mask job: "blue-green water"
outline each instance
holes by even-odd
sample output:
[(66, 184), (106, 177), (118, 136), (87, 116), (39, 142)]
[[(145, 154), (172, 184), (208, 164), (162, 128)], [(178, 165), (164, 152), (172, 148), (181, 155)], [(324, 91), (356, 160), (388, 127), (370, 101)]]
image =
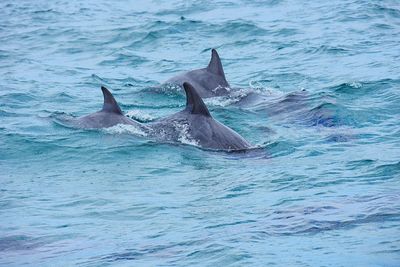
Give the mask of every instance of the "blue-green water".
[[(400, 266), (400, 5), (398, 1), (239, 1), (118, 1), (5, 1), (0, 4), (0, 265), (5, 266), (379, 266)], [(181, 110), (186, 103), (182, 92), (153, 88), (179, 72), (207, 66), (211, 48), (217, 48), (223, 61), (227, 78), (233, 87), (243, 88), (235, 95), (210, 99), (206, 101), (213, 116), (234, 129), (260, 149), (247, 153), (210, 152), (188, 145), (156, 143), (123, 128), (99, 131), (88, 131), (66, 128), (54, 122), (56, 114), (84, 115), (100, 109), (102, 102), (100, 85), (108, 86), (129, 116), (146, 122)], [(259, 92), (263, 97), (252, 98), (252, 92)]]

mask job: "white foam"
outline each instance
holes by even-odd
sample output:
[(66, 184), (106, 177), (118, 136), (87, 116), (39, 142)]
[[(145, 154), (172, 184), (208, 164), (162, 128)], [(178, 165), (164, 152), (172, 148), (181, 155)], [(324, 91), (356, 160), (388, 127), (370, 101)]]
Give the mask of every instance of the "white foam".
[(230, 87), (226, 87), (219, 85), (215, 88), (211, 90), (215, 93), (217, 93), (218, 90), (222, 89), (228, 92), (232, 91), (231, 90), (231, 89)]
[(356, 89), (363, 87), (362, 86), (362, 84), (358, 82), (350, 82), (352, 83), (347, 83), (348, 85)]
[(144, 129), (142, 129), (137, 126), (133, 125), (121, 124), (117, 124), (117, 125), (107, 128), (103, 129), (106, 133), (113, 134), (131, 134), (139, 136), (147, 136), (147, 133), (142, 130)]
[(182, 124), (178, 123), (174, 123), (174, 126), (177, 131), (179, 135), (178, 137), (178, 141), (184, 144), (200, 147), (198, 141), (191, 137), (191, 136), (189, 133), (189, 125), (185, 123)]
[(247, 96), (251, 91), (247, 89), (240, 89), (233, 91), (228, 95), (224, 96), (220, 96), (204, 99), (203, 99), (207, 105), (218, 106), (225, 107), (233, 104), (238, 102), (243, 98)]
[(143, 121), (147, 122), (156, 119), (156, 117), (148, 113), (146, 113), (140, 110), (129, 110), (125, 115), (133, 119), (140, 120), (138, 121)]
[(182, 88), (179, 85), (171, 83), (167, 83), (162, 86), (157, 88), (157, 91), (161, 93), (163, 93), (167, 95), (174, 95), (178, 93), (181, 93)]
[(278, 97), (284, 95), (284, 91), (283, 93), (282, 91), (272, 87), (269, 87), (263, 86), (263, 84), (258, 81), (250, 81), (249, 84), (249, 86), (253, 91), (254, 92), (260, 93), (264, 95), (267, 95), (275, 97), (275, 96)]

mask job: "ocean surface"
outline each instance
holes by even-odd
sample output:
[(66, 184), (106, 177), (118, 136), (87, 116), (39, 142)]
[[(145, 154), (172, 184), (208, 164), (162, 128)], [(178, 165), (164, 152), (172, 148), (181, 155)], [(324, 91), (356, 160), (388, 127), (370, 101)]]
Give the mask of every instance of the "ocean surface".
[[(256, 1), (237, 0), (219, 1), (4, 1), (0, 1), (0, 266), (400, 266), (400, 2), (391, 0), (307, 1), (282, 0)], [(186, 105), (183, 91), (158, 85), (182, 72), (207, 66), (212, 48), (216, 48), (221, 56), (227, 79), (235, 90), (232, 95), (207, 99), (206, 103), (215, 118), (237, 131), (257, 149), (238, 153), (203, 150), (182, 138), (182, 143), (170, 144), (152, 141), (130, 127), (118, 126), (98, 131), (66, 128), (54, 119), (60, 115), (82, 116), (99, 110), (102, 105), (101, 85), (108, 86), (127, 115), (144, 123), (180, 111)]]

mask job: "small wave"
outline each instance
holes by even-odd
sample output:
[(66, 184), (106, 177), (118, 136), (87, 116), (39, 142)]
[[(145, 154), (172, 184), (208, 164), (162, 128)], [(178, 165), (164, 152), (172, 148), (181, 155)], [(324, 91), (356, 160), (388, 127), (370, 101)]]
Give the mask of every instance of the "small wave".
[(258, 26), (254, 23), (250, 21), (238, 20), (234, 20), (236, 21), (230, 21), (220, 25), (214, 25), (217, 31), (218, 31), (227, 35), (232, 36), (230, 35), (241, 36), (251, 37), (253, 38), (256, 36), (263, 36), (269, 34), (269, 31), (263, 28)]
[(358, 82), (352, 82), (347, 84), (349, 85), (349, 86), (355, 89), (361, 88), (362, 86), (362, 84)]
[(105, 84), (107, 85), (109, 84), (108, 81), (95, 74), (92, 74), (91, 77), (97, 82), (101, 84)]
[(265, 145), (265, 147), (273, 158), (277, 157), (286, 156), (296, 152), (296, 144), (292, 142), (286, 141), (280, 140), (282, 141), (277, 140), (277, 141), (272, 142)]
[(376, 171), (375, 176), (378, 177), (393, 177), (400, 174), (400, 160), (399, 162), (391, 164), (387, 164), (378, 166), (376, 167)]
[(103, 60), (98, 64), (105, 66), (113, 66), (118, 64), (119, 65), (123, 64), (128, 65), (133, 67), (138, 66), (148, 61), (145, 57), (139, 56), (135, 54), (127, 49), (122, 49), (122, 50), (115, 52), (108, 56), (107, 55), (107, 59)]
[(338, 46), (332, 46), (322, 45), (318, 47), (314, 47), (306, 49), (305, 53), (316, 54), (324, 54), (343, 55), (351, 55), (355, 53), (355, 52), (347, 48)]
[(390, 86), (397, 85), (399, 81), (400, 80), (388, 79), (381, 79), (383, 80), (371, 81), (353, 81), (345, 83), (329, 88), (329, 90), (336, 92), (334, 93), (343, 94), (363, 94), (376, 93), (381, 91), (382, 90), (387, 90), (387, 87)]
[(181, 20), (185, 20), (185, 16), (192, 13), (195, 9), (197, 11), (195, 12), (211, 10), (213, 8), (212, 5), (207, 5), (201, 2), (197, 3), (198, 2), (194, 2), (191, 4), (183, 3), (175, 5), (174, 6), (173, 8), (169, 8), (162, 10), (158, 11), (154, 13), (157, 17), (161, 17), (171, 15), (181, 16)]
[(23, 114), (20, 114), (12, 112), (7, 111), (0, 109), (0, 118), (3, 117), (3, 118), (6, 117), (24, 117), (27, 115)]
[[(206, 240), (200, 239), (194, 239), (189, 241), (175, 242), (169, 242), (166, 244), (160, 244), (144, 245), (133, 248), (126, 249), (122, 252), (116, 252), (101, 256), (92, 258), (91, 260), (86, 262), (87, 264), (93, 263), (98, 266), (99, 260), (104, 263), (108, 263), (115, 264), (120, 261), (124, 262), (126, 266), (126, 261), (140, 260), (141, 258), (148, 257), (153, 257), (160, 258), (164, 259), (173, 258), (180, 252), (186, 248), (206, 243)], [(164, 232), (161, 229), (160, 233)]]
[(333, 142), (341, 143), (342, 142), (348, 142), (355, 139), (355, 135), (346, 133), (332, 133), (334, 134), (329, 134), (325, 139), (326, 141)]
[[(344, 228), (352, 228), (363, 224), (394, 220), (398, 220), (400, 216), (397, 205), (399, 197), (395, 194), (384, 195), (360, 196), (349, 198), (344, 198), (340, 201), (320, 203), (313, 206), (303, 206), (305, 207), (296, 206), (280, 209), (271, 210), (270, 214), (267, 217), (269, 228), (268, 232), (271, 234), (286, 235), (309, 234), (315, 234), (326, 231), (337, 230)], [(279, 204), (280, 207), (284, 202), (290, 203), (292, 198), (282, 200)]]
[(128, 46), (131, 49), (135, 49), (139, 47), (143, 47), (144, 45), (149, 46), (154, 46), (159, 43), (161, 39), (172, 34), (177, 33), (177, 30), (171, 27), (172, 28), (166, 29), (160, 29), (147, 32), (143, 37), (139, 39), (139, 38)]
[(331, 90), (332, 90), (337, 93), (354, 93), (356, 89), (359, 89), (363, 87), (363, 84), (360, 82), (359, 82), (353, 81), (355, 82), (344, 83), (337, 86), (331, 88)]
[(352, 219), (341, 221), (314, 220), (310, 221), (308, 226), (301, 228), (294, 232), (294, 234), (303, 234), (307, 233), (311, 234), (325, 231), (336, 230), (344, 228), (350, 228), (355, 227), (361, 224), (381, 222), (383, 221), (398, 220), (400, 217), (400, 215), (395, 213), (380, 213), (368, 215), (362, 218)]
[(300, 115), (304, 111), (305, 113), (309, 103), (310, 98), (305, 91), (286, 93), (276, 91), (277, 93), (273, 92), (268, 97), (263, 94), (256, 94), (252, 101), (247, 101), (246, 105), (250, 105), (250, 108), (258, 112), (267, 112), (271, 116), (277, 116), (280, 118), (289, 118), (293, 115)]
[(336, 122), (334, 110), (336, 109), (336, 105), (332, 103), (326, 102), (325, 102), (309, 110), (306, 115), (304, 121), (308, 122), (309, 123), (313, 126), (319, 126), (332, 127), (336, 125), (337, 124)]
[(11, 251), (26, 250), (30, 250), (46, 245), (47, 242), (45, 242), (44, 238), (35, 238), (30, 236), (22, 235), (12, 235), (14, 236), (9, 236), (1, 237), (0, 240), (0, 252), (3, 251)]
[(372, 8), (375, 12), (380, 13), (391, 16), (391, 17), (396, 19), (400, 18), (400, 9), (391, 8), (391, 7), (384, 6), (381, 4), (376, 4), (372, 5)]
[(280, 29), (274, 32), (274, 35), (277, 36), (292, 36), (298, 34), (299, 34), (299, 30), (294, 28), (284, 28)]
[(368, 159), (364, 159), (362, 160), (356, 160), (347, 162), (347, 166), (351, 168), (353, 170), (359, 169), (359, 168), (372, 165), (372, 164), (376, 163), (376, 160)]
[(11, 104), (25, 104), (35, 100), (37, 100), (35, 96), (31, 94), (27, 93), (10, 93), (8, 94), (0, 95), (1, 102), (0, 103), (4, 103), (4, 105)]
[(55, 13), (59, 13), (57, 12), (56, 12), (52, 9), (49, 9), (45, 10), (38, 10), (31, 12), (35, 14), (47, 13), (54, 12)]

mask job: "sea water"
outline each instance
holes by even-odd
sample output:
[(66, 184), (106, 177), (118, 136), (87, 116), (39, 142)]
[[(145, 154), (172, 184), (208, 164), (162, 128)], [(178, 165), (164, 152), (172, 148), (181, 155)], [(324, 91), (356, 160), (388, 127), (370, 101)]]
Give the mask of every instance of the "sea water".
[[(219, 1), (4, 1), (0, 2), (0, 266), (379, 266), (400, 266), (400, 3), (393, 0), (310, 1), (278, 0), (256, 1), (237, 0)], [(100, 131), (81, 130), (65, 127), (54, 119), (60, 115), (82, 116), (99, 110), (102, 104), (101, 85), (108, 86), (127, 115), (142, 122), (151, 121), (184, 109), (186, 98), (181, 90), (158, 85), (180, 72), (207, 66), (212, 48), (218, 49), (229, 82), (235, 90), (230, 96), (207, 99), (206, 103), (215, 118), (238, 132), (257, 149), (248, 152), (232, 153), (204, 150), (183, 137), (178, 144), (168, 144), (148, 139), (137, 129), (120, 125)]]

